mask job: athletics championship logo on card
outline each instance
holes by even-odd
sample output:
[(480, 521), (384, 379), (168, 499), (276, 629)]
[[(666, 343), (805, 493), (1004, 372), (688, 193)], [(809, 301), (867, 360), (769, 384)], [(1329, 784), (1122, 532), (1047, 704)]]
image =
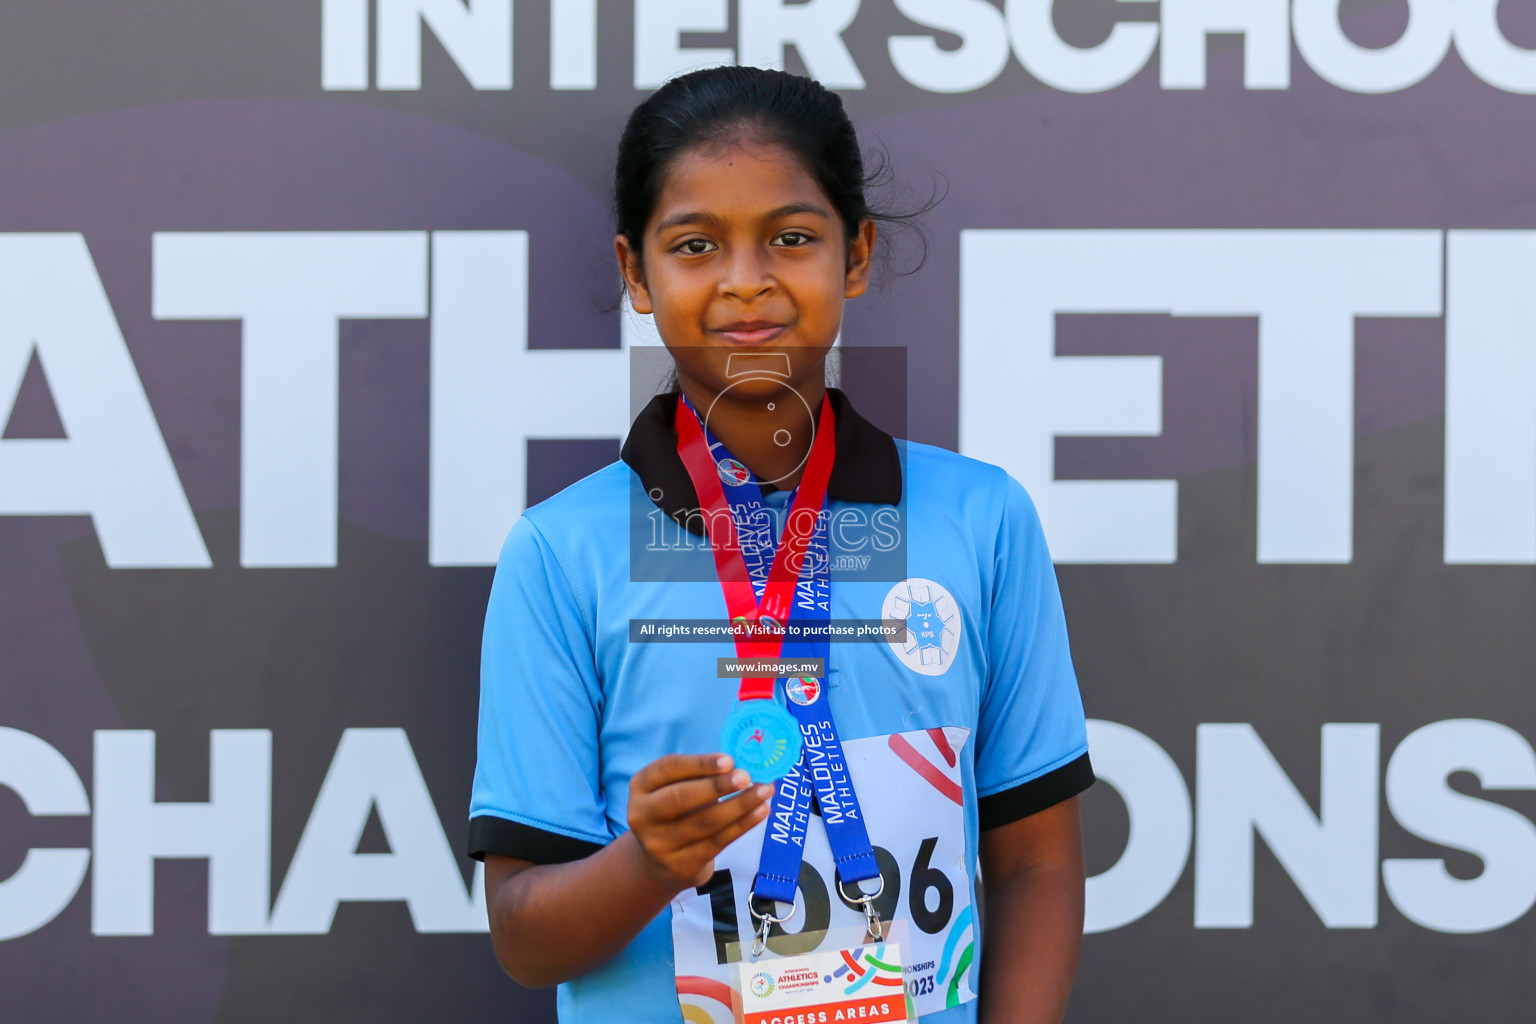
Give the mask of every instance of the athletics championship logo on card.
[(957, 652), (962, 630), (962, 621), (958, 607), (951, 594), (940, 584), (926, 578), (910, 578), (895, 585), (887, 594), (882, 609), (883, 619), (901, 621), (906, 626), (904, 638), (887, 640), (888, 645), (904, 665), (920, 674), (936, 676), (947, 672)]
[(750, 471), (740, 462), (732, 458), (727, 458), (717, 461), (717, 467), (720, 475), (725, 483), (735, 486), (745, 485), (751, 477)]
[(802, 706), (808, 706), (816, 702), (821, 692), (821, 684), (816, 678), (810, 677), (790, 678), (786, 684), (786, 696), (795, 703)]
[(759, 998), (765, 998), (772, 994), (776, 987), (773, 977), (765, 972), (760, 972), (751, 979), (750, 987), (753, 994)]

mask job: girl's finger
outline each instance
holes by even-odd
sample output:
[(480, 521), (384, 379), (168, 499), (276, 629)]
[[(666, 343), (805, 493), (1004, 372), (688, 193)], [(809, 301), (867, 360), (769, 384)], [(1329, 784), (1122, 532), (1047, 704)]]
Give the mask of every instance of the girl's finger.
[(733, 766), (732, 758), (724, 754), (712, 753), (700, 755), (670, 754), (657, 759), (642, 767), (632, 778), (631, 787), (635, 792), (644, 793), (654, 792), (668, 785), (685, 780), (728, 774)]
[(689, 845), (705, 839), (727, 826), (750, 817), (754, 825), (762, 816), (757, 813), (767, 807), (773, 790), (772, 785), (760, 785), (744, 792), (739, 795), (702, 809), (671, 824), (670, 829), (680, 845)]
[(750, 787), (750, 778), (746, 772), (738, 770), (706, 778), (696, 778), (673, 783), (645, 796), (642, 812), (646, 820), (661, 823), (675, 821), (701, 810), (708, 809), (723, 797)]
[(763, 786), (742, 793), (730, 799), (713, 803), (673, 820), (649, 824), (645, 829), (644, 844), (662, 857), (685, 855), (689, 848), (730, 824), (752, 814), (765, 805), (773, 787)]

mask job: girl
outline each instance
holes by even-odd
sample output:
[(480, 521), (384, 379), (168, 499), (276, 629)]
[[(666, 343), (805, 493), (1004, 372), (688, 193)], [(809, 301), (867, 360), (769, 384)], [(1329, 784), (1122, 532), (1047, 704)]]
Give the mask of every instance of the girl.
[[(656, 397), (630, 430), (621, 460), (526, 512), (506, 540), (487, 611), (470, 853), (484, 859), (493, 946), (506, 972), (526, 986), (558, 985), (562, 1022), (731, 1020), (736, 965), (758, 951), (805, 955), (841, 927), (881, 940), (903, 930), (904, 984), (921, 1021), (1045, 1022), (1061, 1019), (1080, 948), (1084, 876), (1076, 796), (1093, 781), (1056, 581), (1034, 509), (1021, 487), (997, 468), (883, 434), (824, 383), (826, 359), (843, 323), (844, 302), (866, 291), (877, 236), (856, 135), (837, 96), (807, 78), (750, 68), (716, 68), (674, 79), (635, 109), (620, 142), (616, 171), (617, 259), (635, 310), (651, 314), (676, 365), (677, 391)], [(721, 678), (728, 657), (822, 656), (786, 678)], [(870, 642), (829, 642), (839, 624), (901, 620), (906, 633)], [(758, 627), (684, 643), (692, 624), (727, 621)], [(784, 623), (825, 627), (784, 637)]]

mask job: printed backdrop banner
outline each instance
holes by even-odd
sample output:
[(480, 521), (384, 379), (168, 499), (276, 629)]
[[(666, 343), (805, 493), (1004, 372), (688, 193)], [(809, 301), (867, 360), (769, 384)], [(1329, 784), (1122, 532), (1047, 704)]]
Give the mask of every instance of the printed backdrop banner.
[(1071, 1020), (1523, 1020), (1536, 994), (1536, 696), (1536, 9), (1494, 0), (890, 0), (266, 0), (260, 3), (80, 0), (0, 6), (0, 1011), (11, 1021), (554, 1020), (552, 994), (518, 989), (496, 966), (466, 836), (481, 619), (499, 541), (520, 510), (615, 457), (653, 329), (616, 306), (607, 197), (612, 151), (625, 115), (648, 90), (683, 69), (730, 61), (807, 71), (838, 90), (895, 175), (880, 200), (906, 206), (943, 193), (919, 239), (900, 236), (881, 290), (851, 305), (844, 346), (905, 350), (905, 400), (867, 406), (890, 429), (1006, 466), (1036, 498), (1058, 565), (1101, 783), (1085, 797), (1089, 927)]

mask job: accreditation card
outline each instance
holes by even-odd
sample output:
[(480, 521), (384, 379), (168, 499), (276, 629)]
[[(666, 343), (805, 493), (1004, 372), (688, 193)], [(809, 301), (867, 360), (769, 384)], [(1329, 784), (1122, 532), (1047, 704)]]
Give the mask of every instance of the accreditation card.
[(840, 944), (830, 949), (792, 956), (742, 960), (737, 966), (743, 1024), (823, 1024), (905, 1022), (913, 1020), (904, 973), (901, 944), (889, 940), (845, 947)]

